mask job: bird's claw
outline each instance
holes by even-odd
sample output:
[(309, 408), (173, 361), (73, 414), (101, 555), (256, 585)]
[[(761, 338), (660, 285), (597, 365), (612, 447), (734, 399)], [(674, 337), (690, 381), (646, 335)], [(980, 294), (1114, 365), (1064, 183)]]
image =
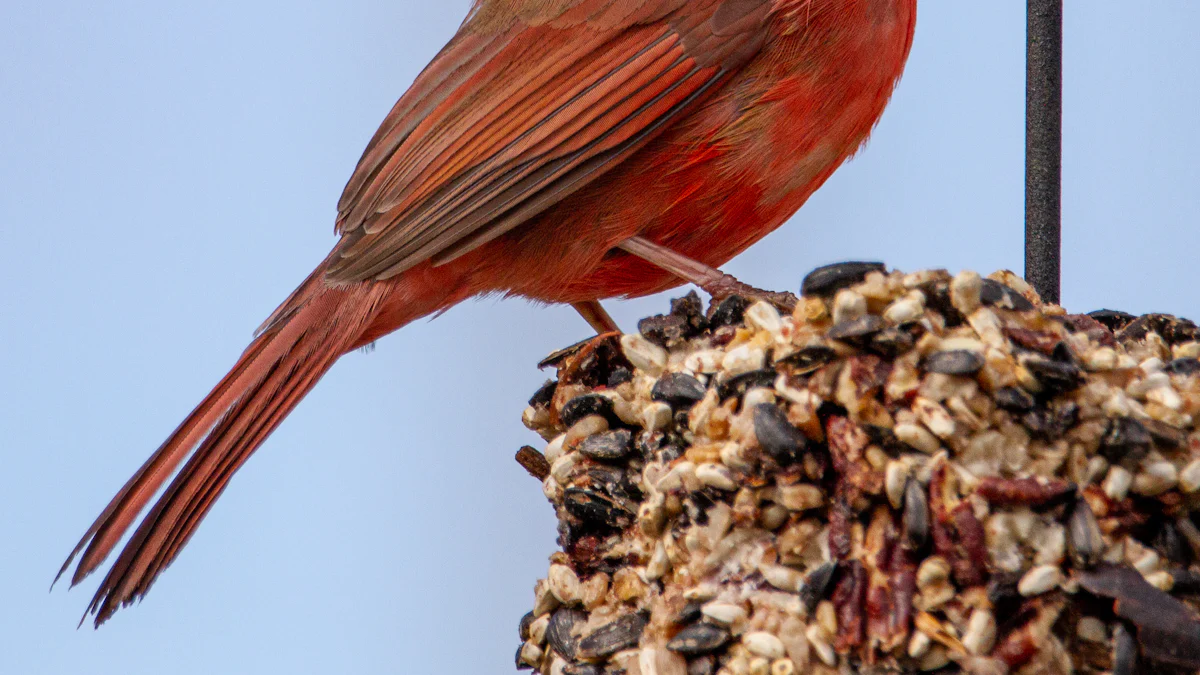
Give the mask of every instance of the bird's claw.
[(761, 300), (786, 313), (791, 313), (795, 308), (799, 300), (797, 296), (790, 292), (769, 291), (757, 288), (744, 283), (729, 275), (724, 275), (722, 279), (703, 289), (711, 295), (715, 302), (736, 295), (752, 300)]

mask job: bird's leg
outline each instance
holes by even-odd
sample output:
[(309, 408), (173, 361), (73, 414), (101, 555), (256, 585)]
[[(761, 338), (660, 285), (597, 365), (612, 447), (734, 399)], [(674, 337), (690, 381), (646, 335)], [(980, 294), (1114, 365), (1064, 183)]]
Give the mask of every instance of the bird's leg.
[(582, 302), (572, 303), (572, 306), (590, 326), (600, 334), (612, 332), (621, 332), (616, 323), (599, 302), (594, 300)]
[(775, 292), (762, 290), (743, 283), (732, 276), (675, 252), (641, 237), (632, 237), (619, 244), (619, 248), (633, 255), (643, 259), (697, 286), (718, 300), (734, 295), (765, 301), (790, 313), (799, 300), (791, 292)]

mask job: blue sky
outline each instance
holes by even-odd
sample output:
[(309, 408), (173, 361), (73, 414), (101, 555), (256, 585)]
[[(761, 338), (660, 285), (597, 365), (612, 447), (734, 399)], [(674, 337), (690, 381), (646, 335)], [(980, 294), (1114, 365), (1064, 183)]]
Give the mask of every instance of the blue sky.
[[(364, 0), (173, 3), (50, 1), (6, 4), (0, 12), (0, 270), (0, 587), (9, 609), (0, 616), (0, 671), (15, 673), (158, 673), (509, 672), (519, 618), (554, 546), (553, 518), (537, 486), (510, 458), (520, 445), (537, 441), (518, 421), (524, 401), (545, 378), (534, 365), (546, 353), (588, 334), (569, 308), (535, 308), (521, 301), (474, 301), (382, 340), (374, 353), (347, 355), (239, 474), (189, 546), (142, 605), (122, 612), (99, 632), (74, 627), (94, 585), (45, 592), (62, 558), (108, 498), (235, 360), (255, 327), (330, 248), (335, 201), (363, 147), (392, 103), (459, 24), (468, 3)], [(728, 271), (759, 286), (795, 290), (808, 268), (837, 259), (883, 259), (898, 268), (1020, 269), (1023, 213), (1024, 3), (923, 0), (908, 72), (866, 152), (836, 174), (791, 222), (727, 266)], [(1139, 3), (1093, 0), (1067, 4), (1064, 305), (1079, 312), (1105, 307), (1200, 316), (1200, 228), (1195, 227), (1200, 181), (1198, 3), (1186, 0)], [(609, 305), (623, 326), (666, 307), (666, 296)]]

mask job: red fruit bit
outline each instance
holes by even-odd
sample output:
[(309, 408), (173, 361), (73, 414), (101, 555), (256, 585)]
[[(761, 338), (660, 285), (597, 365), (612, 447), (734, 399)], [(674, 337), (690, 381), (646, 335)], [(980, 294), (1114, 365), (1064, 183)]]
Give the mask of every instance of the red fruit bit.
[(946, 466), (939, 466), (933, 473), (929, 487), (930, 493), (931, 527), (935, 552), (949, 560), (956, 582), (964, 588), (981, 584), (986, 580), (988, 555), (984, 530), (967, 502), (962, 502), (948, 514), (944, 498), (945, 476)]
[(1116, 342), (1112, 333), (1106, 326), (1092, 317), (1085, 315), (1070, 315), (1063, 317), (1065, 325), (1074, 332), (1084, 332), (1093, 341), (1103, 346), (1115, 346)]
[(918, 567), (912, 553), (900, 545), (892, 548), (892, 557), (890, 566), (891, 574), (891, 585), (893, 591), (891, 625), (888, 633), (893, 642), (902, 641), (908, 634), (913, 619), (913, 600), (916, 594), (916, 574)]
[(892, 600), (891, 593), (886, 578), (872, 583), (867, 594), (866, 603), (867, 633), (872, 639), (872, 643), (881, 643), (891, 635)]
[(1071, 493), (1073, 488), (1070, 483), (1060, 480), (1048, 480), (1031, 477), (1015, 479), (1007, 479), (989, 475), (981, 480), (975, 492), (990, 503), (1003, 506), (1025, 505), (1030, 506), (1043, 506), (1058, 501)]
[(1055, 347), (1062, 341), (1061, 337), (1052, 334), (1042, 333), (1023, 328), (1007, 328), (1003, 331), (1013, 342), (1023, 347), (1049, 355), (1053, 352)]
[(848, 562), (835, 588), (832, 597), (838, 620), (838, 634), (835, 644), (836, 651), (844, 654), (861, 645), (865, 639), (865, 629), (864, 614), (868, 582), (866, 571), (861, 562), (855, 560)]
[(855, 385), (858, 398), (873, 396), (884, 386), (892, 369), (891, 365), (877, 356), (868, 354), (853, 357), (847, 361), (850, 379)]
[(953, 520), (957, 535), (959, 552), (952, 563), (955, 578), (959, 585), (965, 587), (980, 585), (986, 580), (988, 555), (984, 529), (968, 503), (963, 502), (953, 511)]
[(852, 548), (851, 525), (854, 515), (849, 503), (850, 497), (846, 494), (844, 486), (840, 484), (837, 489), (829, 513), (829, 542), (832, 555), (836, 560), (844, 560), (849, 557)]
[(860, 426), (843, 417), (832, 417), (828, 420), (826, 433), (835, 471), (842, 476), (843, 482), (848, 483), (861, 492), (874, 495), (882, 494), (884, 478), (882, 471), (871, 469), (869, 464), (865, 459), (865, 451), (871, 440)]
[(940, 466), (933, 472), (929, 487), (929, 504), (932, 517), (931, 524), (934, 548), (935, 552), (950, 560), (954, 555), (954, 543), (950, 526), (950, 517), (946, 511), (943, 497), (945, 477), (945, 466)]
[(999, 659), (1014, 670), (1027, 663), (1037, 654), (1038, 648), (1037, 641), (1025, 625), (1010, 633), (995, 649), (992, 656)]

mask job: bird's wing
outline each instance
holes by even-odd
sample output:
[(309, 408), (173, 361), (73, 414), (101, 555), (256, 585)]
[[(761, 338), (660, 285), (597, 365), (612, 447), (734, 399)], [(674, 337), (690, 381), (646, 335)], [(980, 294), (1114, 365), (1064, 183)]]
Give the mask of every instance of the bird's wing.
[(338, 283), (388, 278), (425, 261), (445, 262), (500, 236), (610, 170), (695, 106), (756, 54), (765, 40), (771, 0), (482, 0), (456, 35), (397, 103), (365, 151), (340, 200), (337, 228), (342, 237), (327, 267), (327, 280)]

